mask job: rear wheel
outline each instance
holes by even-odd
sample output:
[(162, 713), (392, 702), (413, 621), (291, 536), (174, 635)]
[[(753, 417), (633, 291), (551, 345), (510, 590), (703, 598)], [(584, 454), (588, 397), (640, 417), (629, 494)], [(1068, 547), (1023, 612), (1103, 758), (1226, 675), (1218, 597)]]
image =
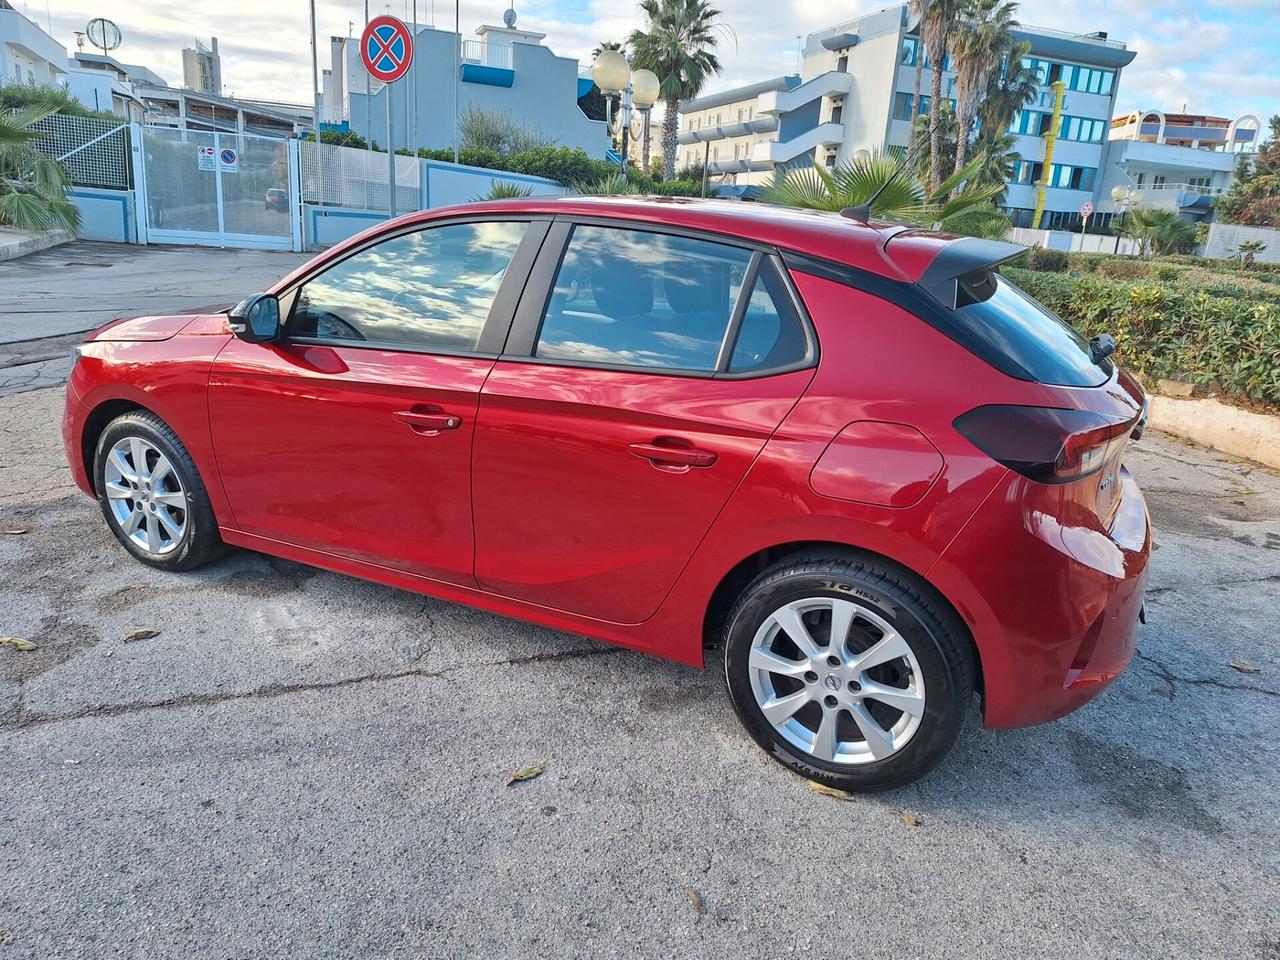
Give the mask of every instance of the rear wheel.
[(961, 728), (974, 688), (973, 658), (966, 630), (953, 611), (924, 584), (906, 572), (869, 558), (831, 556), (786, 559), (761, 573), (740, 596), (727, 621), (724, 648), (726, 679), (736, 711), (752, 737), (780, 762), (807, 778), (846, 790), (876, 790), (902, 786), (928, 773), (947, 755)]
[(197, 567), (216, 557), (223, 547), (205, 488), (185, 447), (165, 421), (148, 412), (134, 411), (113, 419), (101, 434), (96, 449), (94, 479), (101, 509), (114, 535), (129, 552), (143, 562), (161, 569), (180, 571)]

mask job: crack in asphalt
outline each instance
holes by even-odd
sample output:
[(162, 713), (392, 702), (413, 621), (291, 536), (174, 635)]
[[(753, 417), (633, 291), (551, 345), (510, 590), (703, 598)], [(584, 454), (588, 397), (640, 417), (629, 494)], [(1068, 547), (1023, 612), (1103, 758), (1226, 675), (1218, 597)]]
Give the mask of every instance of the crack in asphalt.
[(1140, 651), (1135, 651), (1135, 656), (1153, 667), (1155, 673), (1170, 687), (1167, 699), (1173, 700), (1176, 694), (1176, 684), (1181, 683), (1192, 685), (1213, 687), (1226, 690), (1250, 692), (1280, 698), (1280, 690), (1274, 690), (1249, 684), (1233, 683), (1212, 678), (1188, 677), (1173, 673), (1163, 662)]
[(1169, 586), (1148, 587), (1145, 592), (1147, 597), (1154, 597), (1161, 596), (1167, 593), (1196, 588), (1217, 588), (1273, 582), (1280, 582), (1280, 573), (1253, 578), (1235, 578), (1223, 581), (1210, 581)]
[[(196, 693), (157, 700), (95, 705), (61, 713), (26, 713), (21, 683), (16, 710), (10, 712), (8, 717), (0, 717), (0, 734), (35, 727), (93, 717), (112, 717), (163, 709), (215, 705), (242, 700), (267, 699), (301, 693), (333, 690), (352, 686), (410, 678), (437, 679), (471, 667), (453, 665), (437, 670), (415, 668), (350, 677), (336, 680), (294, 684), (276, 683), (254, 689), (215, 693)], [(576, 649), (549, 654), (537, 654), (478, 664), (480, 668), (511, 666), (622, 654), (626, 650), (609, 647), (593, 647)]]

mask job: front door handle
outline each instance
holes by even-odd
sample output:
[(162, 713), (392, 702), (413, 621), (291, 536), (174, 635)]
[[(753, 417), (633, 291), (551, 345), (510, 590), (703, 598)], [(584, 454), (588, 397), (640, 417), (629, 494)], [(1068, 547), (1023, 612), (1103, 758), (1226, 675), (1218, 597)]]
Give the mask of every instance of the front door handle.
[(423, 435), (434, 436), (442, 430), (451, 430), (459, 428), (463, 422), (460, 417), (439, 411), (430, 411), (402, 410), (393, 414), (394, 419), (407, 425), (416, 432)]
[(656, 466), (672, 466), (707, 468), (716, 462), (717, 456), (714, 452), (683, 446), (670, 446), (655, 442), (651, 443), (631, 443), (628, 450), (634, 455), (648, 460)]

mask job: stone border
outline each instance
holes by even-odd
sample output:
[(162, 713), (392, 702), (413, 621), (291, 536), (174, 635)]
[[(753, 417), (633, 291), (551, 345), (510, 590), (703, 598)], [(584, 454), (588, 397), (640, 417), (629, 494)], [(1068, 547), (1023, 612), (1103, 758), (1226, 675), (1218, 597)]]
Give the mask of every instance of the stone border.
[(73, 238), (62, 230), (52, 230), (41, 232), (31, 232), (9, 228), (0, 229), (0, 262), (21, 257), (33, 253), (64, 243)]
[(1227, 454), (1251, 460), (1280, 469), (1280, 417), (1256, 413), (1212, 399), (1176, 399), (1152, 394), (1150, 398), (1149, 424), (1154, 428), (1182, 437)]

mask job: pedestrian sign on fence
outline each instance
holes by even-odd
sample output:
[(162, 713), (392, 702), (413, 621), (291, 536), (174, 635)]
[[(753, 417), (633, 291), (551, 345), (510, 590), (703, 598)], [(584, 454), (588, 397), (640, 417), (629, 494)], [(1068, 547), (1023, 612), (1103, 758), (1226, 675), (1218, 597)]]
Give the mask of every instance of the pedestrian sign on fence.
[(239, 168), (239, 157), (236, 150), (228, 148), (224, 148), (219, 151), (218, 158), (218, 164), (222, 173), (237, 173)]
[(373, 78), (385, 83), (391, 83), (403, 77), (410, 67), (413, 53), (413, 41), (407, 26), (397, 18), (384, 15), (370, 21), (363, 32), (361, 42), (361, 55), (365, 68)]
[(214, 171), (216, 162), (215, 155), (215, 149), (211, 146), (197, 146), (197, 162), (198, 170), (203, 171)]

